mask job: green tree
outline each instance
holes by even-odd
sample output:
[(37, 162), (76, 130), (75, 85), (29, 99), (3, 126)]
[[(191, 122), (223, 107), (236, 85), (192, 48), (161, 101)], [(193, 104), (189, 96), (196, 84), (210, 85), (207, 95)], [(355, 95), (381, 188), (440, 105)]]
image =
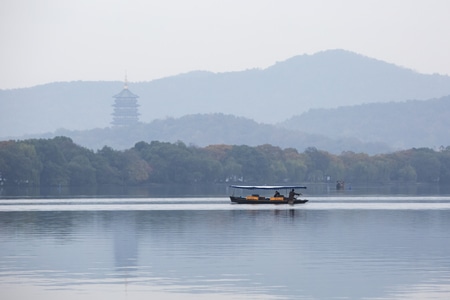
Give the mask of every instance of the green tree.
[(171, 183), (169, 182), (178, 183), (185, 183), (192, 182), (194, 179), (192, 171), (192, 161), (194, 160), (192, 148), (188, 148), (184, 143), (178, 142), (174, 144), (162, 142), (153, 141), (149, 144), (142, 142), (135, 145), (135, 149), (148, 164), (151, 170), (149, 178), (152, 182)]
[(233, 156), (229, 156), (223, 163), (223, 168), (224, 180), (234, 182), (242, 180), (244, 175), (243, 168), (243, 166), (239, 163), (236, 160)]
[(302, 182), (306, 180), (307, 168), (305, 155), (299, 154), (297, 150), (293, 148), (288, 148), (283, 151), (283, 155), (287, 172), (287, 180), (290, 182), (296, 182), (294, 183)]
[(439, 154), (440, 166), (439, 182), (442, 184), (446, 184), (450, 185), (450, 147), (446, 147), (448, 148), (443, 148)]
[(79, 155), (72, 158), (68, 165), (68, 170), (70, 178), (70, 185), (74, 186), (93, 185), (97, 184), (95, 170), (92, 165), (88, 157), (81, 155)]
[(404, 182), (416, 182), (417, 180), (417, 175), (416, 171), (410, 164), (404, 166), (398, 170), (398, 180)]
[(343, 177), (344, 179), (345, 170), (345, 166), (341, 159), (338, 157), (331, 157), (330, 161), (329, 162), (328, 167), (325, 172), (326, 176), (329, 176), (332, 181), (342, 180)]
[(431, 149), (425, 148), (419, 149), (412, 149), (411, 166), (416, 170), (417, 176), (417, 180), (420, 182), (438, 182), (440, 173), (440, 166), (441, 164), (436, 154), (436, 152)]
[(370, 162), (370, 158), (367, 154), (361, 153), (357, 153), (350, 151), (342, 153), (340, 157), (343, 162), (345, 166), (346, 172), (344, 177), (345, 181), (356, 182), (368, 182), (373, 175), (373, 170)]
[(40, 178), (40, 186), (50, 186), (69, 185), (69, 176), (67, 168), (67, 162), (62, 152), (59, 148), (55, 140), (37, 139), (39, 140), (32, 140), (30, 141), (34, 146), (41, 162), (43, 166), (41, 171)]
[(329, 167), (331, 159), (331, 155), (327, 152), (318, 150), (314, 147), (308, 147), (304, 153), (306, 157), (306, 163), (308, 170), (307, 177), (309, 181), (317, 181), (321, 182), (324, 181), (326, 175), (329, 170)]
[(267, 175), (270, 169), (269, 164), (262, 153), (256, 149), (252, 147), (244, 145), (239, 146), (233, 146), (233, 147), (230, 153), (234, 158), (238, 164), (242, 166), (242, 177), (244, 181), (249, 182), (263, 182), (267, 177)]
[(96, 178), (98, 184), (112, 184), (116, 185), (119, 184), (123, 184), (121, 173), (121, 171), (123, 168), (123, 152), (113, 150), (112, 148), (105, 146), (102, 149), (98, 150), (95, 156), (95, 159), (92, 164), (96, 171)]
[(15, 185), (39, 185), (40, 179), (40, 174), (42, 167), (42, 165), (36, 152), (34, 146), (24, 142), (19, 142), (10, 141), (0, 143), (0, 171), (4, 184)]

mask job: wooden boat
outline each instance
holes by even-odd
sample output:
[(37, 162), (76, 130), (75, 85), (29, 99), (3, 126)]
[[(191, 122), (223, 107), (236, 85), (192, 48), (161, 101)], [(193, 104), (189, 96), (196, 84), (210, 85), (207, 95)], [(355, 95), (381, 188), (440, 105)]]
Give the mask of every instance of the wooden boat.
[[(250, 186), (233, 185), (229, 186), (233, 189), (233, 193), (230, 197), (231, 203), (242, 204), (303, 204), (309, 201), (305, 199), (298, 199), (295, 197), (302, 194), (300, 193), (296, 193), (294, 189), (306, 189), (306, 186), (299, 186), (295, 185), (289, 186)], [(262, 191), (267, 193), (267, 191), (276, 191), (273, 196), (268, 196), (260, 195), (260, 193), (252, 193), (251, 195), (243, 196), (235, 196), (235, 189), (244, 190), (251, 190)], [(285, 190), (285, 195), (277, 193), (280, 190)]]

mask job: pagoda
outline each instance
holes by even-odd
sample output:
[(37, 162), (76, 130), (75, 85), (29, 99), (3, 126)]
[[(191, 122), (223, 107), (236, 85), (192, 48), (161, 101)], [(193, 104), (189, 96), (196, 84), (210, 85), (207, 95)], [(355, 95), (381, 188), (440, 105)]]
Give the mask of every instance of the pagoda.
[(134, 94), (128, 89), (128, 85), (127, 78), (125, 78), (124, 88), (120, 93), (114, 96), (115, 100), (113, 105), (114, 109), (113, 116), (113, 121), (110, 123), (114, 126), (127, 126), (134, 125), (138, 124), (138, 115), (139, 117), (137, 100), (138, 96)]

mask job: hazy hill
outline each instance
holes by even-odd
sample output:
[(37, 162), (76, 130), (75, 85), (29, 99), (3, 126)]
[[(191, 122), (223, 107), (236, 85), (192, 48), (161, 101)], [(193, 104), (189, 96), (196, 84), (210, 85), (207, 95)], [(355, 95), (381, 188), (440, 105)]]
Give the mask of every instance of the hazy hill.
[(255, 146), (265, 144), (270, 144), (285, 148), (291, 147), (303, 151), (310, 146), (333, 153), (339, 154), (343, 151), (351, 150), (357, 152), (376, 153), (387, 152), (391, 150), (388, 146), (378, 143), (363, 143), (353, 138), (346, 138), (334, 139), (321, 136), (283, 128), (268, 124), (262, 124), (246, 118), (220, 114), (197, 114), (184, 116), (180, 118), (169, 118), (131, 127), (119, 127), (79, 131), (59, 130), (51, 134), (28, 136), (23, 138), (51, 138), (57, 136), (69, 136), (76, 144), (92, 149), (100, 149), (105, 145), (117, 149), (128, 149), (133, 147), (137, 142), (142, 141), (150, 142), (154, 140), (168, 142), (174, 142), (181, 141), (189, 145), (193, 145), (202, 147), (214, 144), (244, 145)]
[[(311, 55), (301, 55), (276, 64), (263, 70), (258, 69), (225, 73), (194, 72), (147, 82), (129, 84), (130, 88), (139, 98), (141, 121), (145, 123), (168, 117), (178, 118), (190, 114), (224, 113), (249, 118), (259, 122), (275, 124), (313, 108), (332, 108), (374, 102), (402, 101), (412, 99), (428, 99), (450, 95), (450, 77), (438, 75), (423, 75), (410, 70), (343, 50), (330, 50)], [(48, 84), (24, 89), (0, 90), (0, 138), (25, 134), (47, 132), (62, 128), (73, 130), (82, 130), (109, 126), (111, 119), (113, 96), (121, 91), (123, 84), (119, 82), (69, 82)]]
[(437, 147), (450, 145), (450, 96), (441, 98), (424, 101), (414, 101), (366, 104), (356, 106), (342, 107), (335, 109), (314, 109), (279, 124), (282, 127), (306, 132), (310, 134), (317, 134), (337, 139), (350, 137), (358, 139), (363, 142), (383, 142), (396, 149), (402, 149), (416, 147)]
[(108, 126), (112, 119), (112, 108), (113, 100), (112, 96), (121, 91), (124, 83), (116, 82), (61, 82), (42, 85), (30, 88), (7, 90), (0, 90), (0, 137), (17, 136), (32, 133), (39, 133), (56, 130), (61, 128), (82, 130)]

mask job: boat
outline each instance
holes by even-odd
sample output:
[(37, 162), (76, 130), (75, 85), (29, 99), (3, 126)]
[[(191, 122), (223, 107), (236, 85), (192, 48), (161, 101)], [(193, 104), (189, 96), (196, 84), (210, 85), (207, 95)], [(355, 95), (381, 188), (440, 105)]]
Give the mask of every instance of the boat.
[(345, 182), (343, 181), (338, 180), (336, 184), (336, 189), (339, 190), (344, 190), (345, 188)]
[[(296, 193), (294, 189), (306, 189), (305, 186), (292, 185), (284, 186), (255, 186), (233, 185), (229, 185), (233, 189), (233, 193), (230, 197), (231, 203), (242, 204), (303, 204), (309, 201), (305, 199), (298, 199), (294, 196), (301, 195), (301, 193)], [(236, 189), (241, 190), (249, 190), (256, 191), (246, 196), (236, 196), (235, 193)], [(260, 193), (267, 193), (267, 191), (276, 191), (272, 196), (268, 196), (260, 195)], [(285, 194), (279, 194), (278, 191), (282, 191), (285, 190)]]

